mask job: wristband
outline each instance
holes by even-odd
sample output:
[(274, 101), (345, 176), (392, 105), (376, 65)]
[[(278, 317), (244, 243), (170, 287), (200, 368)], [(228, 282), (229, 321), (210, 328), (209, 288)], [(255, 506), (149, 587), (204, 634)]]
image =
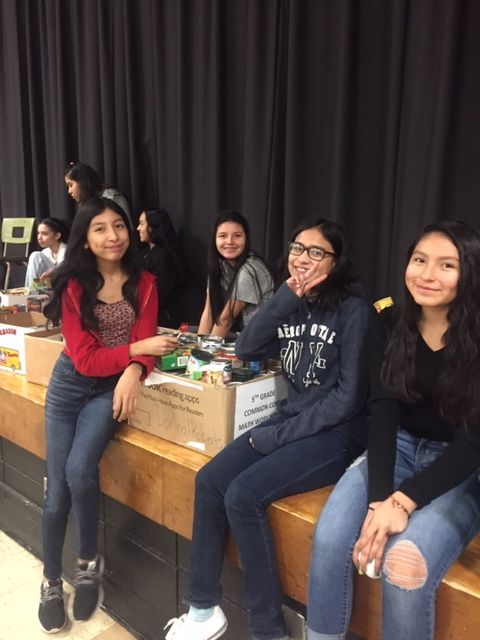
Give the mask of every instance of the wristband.
[(396, 508), (402, 509), (408, 517), (410, 517), (410, 513), (406, 507), (402, 504), (395, 498), (392, 495), (391, 497), (392, 505)]

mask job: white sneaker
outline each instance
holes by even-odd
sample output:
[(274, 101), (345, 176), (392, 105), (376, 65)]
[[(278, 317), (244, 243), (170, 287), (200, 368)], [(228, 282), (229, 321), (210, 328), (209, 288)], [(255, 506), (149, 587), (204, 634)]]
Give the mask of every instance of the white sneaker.
[(165, 625), (164, 630), (170, 627), (170, 629), (165, 637), (165, 640), (215, 640), (221, 637), (226, 631), (228, 623), (224, 613), (219, 606), (215, 606), (213, 615), (205, 621), (197, 622), (188, 617), (188, 614), (184, 614), (179, 618), (173, 618)]

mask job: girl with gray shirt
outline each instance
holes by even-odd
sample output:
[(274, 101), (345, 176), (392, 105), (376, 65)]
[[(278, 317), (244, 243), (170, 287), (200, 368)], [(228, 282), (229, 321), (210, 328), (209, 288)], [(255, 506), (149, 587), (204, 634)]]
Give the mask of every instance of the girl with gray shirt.
[(248, 222), (239, 212), (227, 211), (219, 214), (215, 223), (210, 255), (207, 294), (198, 330), (198, 334), (210, 334), (225, 337), (229, 332), (241, 331), (255, 314), (263, 301), (269, 299), (273, 293), (273, 280), (269, 270), (261, 258), (250, 251), (250, 236)]

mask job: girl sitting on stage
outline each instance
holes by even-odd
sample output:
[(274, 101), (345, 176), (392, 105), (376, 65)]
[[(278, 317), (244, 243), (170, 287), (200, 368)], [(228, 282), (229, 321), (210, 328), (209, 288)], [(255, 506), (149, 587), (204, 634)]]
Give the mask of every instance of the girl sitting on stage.
[(284, 640), (288, 638), (281, 608), (281, 593), (273, 542), (266, 509), (275, 500), (336, 482), (350, 462), (366, 446), (362, 411), (367, 393), (366, 336), (371, 309), (355, 279), (349, 246), (340, 225), (323, 219), (306, 222), (294, 232), (288, 250), (288, 277), (271, 299), (264, 303), (237, 339), (237, 354), (241, 359), (256, 360), (280, 355), (288, 392), (287, 402), (279, 413), (237, 438), (200, 470), (197, 476), (188, 592), (185, 602), (190, 605), (188, 613), (170, 622), (167, 640), (213, 640), (225, 634), (227, 620), (220, 606), (222, 594), (220, 576), (229, 527), (238, 548), (245, 577), (245, 601), (252, 637), (256, 640)]
[(66, 225), (59, 218), (44, 218), (38, 226), (37, 233), (37, 240), (41, 250), (32, 252), (29, 257), (25, 281), (25, 286), (30, 287), (35, 280), (44, 282), (52, 273), (55, 267), (63, 261), (67, 247), (66, 243), (68, 239), (68, 231)]
[(215, 223), (210, 252), (207, 293), (204, 308), (198, 328), (198, 334), (210, 334), (224, 337), (230, 332), (241, 331), (258, 310), (261, 303), (270, 298), (273, 292), (273, 279), (264, 261), (250, 250), (250, 234), (247, 220), (240, 213), (228, 211), (220, 214)]
[(435, 593), (445, 573), (480, 528), (480, 232), (465, 223), (450, 221), (427, 225), (410, 249), (405, 275), (405, 301), (401, 309), (387, 308), (379, 314), (377, 327), (372, 333), (370, 352), (371, 365), (370, 418), (368, 455), (360, 456), (339, 481), (322, 512), (314, 535), (308, 602), (308, 640), (341, 640), (346, 638), (351, 613), (354, 569), (382, 579), (382, 637), (386, 640), (432, 640), (434, 636)]
[(43, 542), (44, 574), (38, 615), (42, 628), (49, 633), (60, 631), (66, 623), (62, 584), (62, 553), (68, 516), (71, 506), (74, 510), (78, 548), (78, 565), (76, 570), (73, 615), (76, 620), (88, 620), (102, 600), (103, 559), (96, 553), (100, 496), (98, 463), (109, 441), (122, 421), (127, 419), (135, 410), (140, 381), (153, 368), (155, 356), (165, 355), (178, 346), (175, 338), (156, 335), (157, 294), (153, 275), (141, 271), (127, 217), (122, 208), (109, 199), (94, 198), (81, 204), (75, 217), (65, 259), (55, 271), (52, 282), (54, 295), (44, 312), (55, 325), (61, 321), (65, 347), (54, 368), (47, 392), (45, 408), (47, 485), (43, 519)]

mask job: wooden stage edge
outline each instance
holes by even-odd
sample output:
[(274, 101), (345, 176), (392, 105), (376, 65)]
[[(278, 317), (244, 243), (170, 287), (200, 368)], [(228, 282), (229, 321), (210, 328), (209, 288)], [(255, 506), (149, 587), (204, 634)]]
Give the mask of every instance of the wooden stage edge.
[[(195, 473), (209, 459), (204, 455), (127, 426), (122, 426), (108, 447), (101, 464), (101, 484), (105, 494), (159, 524), (188, 539), (191, 535)], [(275, 541), (280, 575), (285, 595), (301, 603), (306, 603), (307, 576), (314, 525), (330, 490), (326, 488), (278, 501), (270, 507), (269, 514)], [(471, 640), (480, 634), (480, 536), (477, 536), (451, 568), (438, 591), (437, 600), (436, 640)], [(0, 436), (41, 458), (45, 458), (43, 413), (46, 388), (27, 382), (23, 376), (0, 372)], [(380, 639), (379, 624), (379, 582), (358, 576), (355, 587), (355, 604), (351, 630), (363, 638), (374, 640)], [(230, 544), (229, 557), (238, 563), (234, 548)]]

